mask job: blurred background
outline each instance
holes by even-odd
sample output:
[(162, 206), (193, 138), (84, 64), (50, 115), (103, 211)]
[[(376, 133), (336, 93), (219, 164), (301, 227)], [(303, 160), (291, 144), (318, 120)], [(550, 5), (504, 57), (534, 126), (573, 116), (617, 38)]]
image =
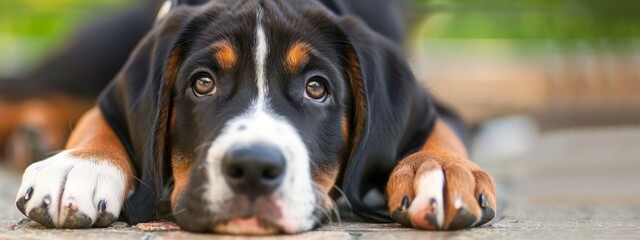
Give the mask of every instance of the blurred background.
[[(422, 1), (414, 0), (408, 5), (410, 26), (406, 46), (417, 76), (437, 98), (454, 107), (475, 130), (471, 146), (473, 158), (505, 182), (521, 180), (527, 175), (537, 176), (535, 182), (548, 182), (544, 190), (574, 196), (600, 196), (614, 190), (639, 202), (638, 193), (615, 187), (628, 181), (640, 183), (640, 113), (640, 1), (610, 0), (428, 0)], [(608, 180), (579, 186), (583, 178)]]
[(7, 77), (16, 77), (24, 75), (49, 56), (54, 54), (62, 48), (66, 47), (65, 42), (79, 28), (88, 22), (97, 21), (101, 18), (105, 19), (112, 14), (130, 6), (135, 1), (117, 0), (11, 0), (9, 1), (0, 1), (0, 62), (0, 76)]
[[(616, 0), (474, 0), (405, 0), (405, 11), (408, 24), (406, 45), (417, 75), (442, 100), (457, 108), (471, 124), (493, 118), (516, 113), (532, 113), (547, 128), (573, 126), (639, 123), (640, 114), (640, 52), (640, 1)], [(73, 33), (89, 22), (95, 22), (150, 1), (100, 0), (15, 0), (0, 2), (0, 78), (18, 78), (61, 49), (68, 47), (66, 43)]]
[[(474, 0), (405, 0), (408, 26), (406, 45), (417, 75), (441, 99), (458, 109), (467, 121), (474, 124), (488, 119), (516, 113), (532, 113), (544, 128), (637, 123), (640, 118), (640, 54), (640, 1), (616, 0)], [(131, 1), (117, 0), (16, 0), (0, 2), (0, 78), (19, 78), (50, 56), (67, 47), (66, 42), (74, 32), (89, 22), (95, 22), (150, 0)]]
[(640, 118), (640, 61), (640, 1), (608, 0), (528, 0), (506, 1), (495, 0), (461, 1), (452, 0), (444, 1), (413, 1), (420, 11), (414, 14), (410, 44), (418, 75), (428, 83), (436, 94), (459, 109), (470, 122), (477, 122), (506, 114), (521, 113), (532, 113), (544, 124), (543, 128), (554, 128), (572, 126), (637, 123)]
[[(517, 202), (565, 204), (576, 202), (632, 205), (634, 210), (613, 218), (626, 223), (630, 219), (639, 224), (640, 182), (640, 71), (640, 0), (405, 0), (404, 13), (408, 23), (405, 47), (418, 79), (440, 100), (457, 110), (474, 131), (470, 144), (473, 159), (497, 177), (502, 203)], [(0, 78), (20, 79), (50, 56), (69, 46), (68, 40), (79, 27), (134, 7), (145, 1), (106, 0), (0, 0)], [(510, 214), (532, 216), (525, 206), (521, 212), (515, 211)], [(597, 220), (591, 214), (586, 221)], [(574, 219), (565, 214), (564, 219)]]

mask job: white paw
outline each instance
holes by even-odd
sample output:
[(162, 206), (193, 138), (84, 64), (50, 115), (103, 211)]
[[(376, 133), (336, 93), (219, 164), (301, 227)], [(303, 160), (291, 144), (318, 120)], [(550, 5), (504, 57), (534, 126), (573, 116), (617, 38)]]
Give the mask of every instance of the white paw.
[[(445, 211), (443, 202), (443, 194), (445, 183), (445, 177), (442, 168), (438, 168), (432, 170), (426, 171), (415, 179), (415, 183), (417, 194), (408, 212), (418, 213), (424, 215), (431, 213), (431, 215), (427, 215), (431, 218), (429, 224), (433, 224), (436, 229), (442, 229), (445, 217)], [(421, 211), (424, 213), (419, 213)]]
[(117, 219), (125, 199), (126, 181), (124, 173), (103, 159), (92, 158), (90, 154), (74, 154), (73, 150), (68, 150), (42, 161), (33, 164), (25, 170), (20, 188), (17, 194), (16, 203), (19, 210), (29, 218), (47, 227), (68, 228), (106, 227)]

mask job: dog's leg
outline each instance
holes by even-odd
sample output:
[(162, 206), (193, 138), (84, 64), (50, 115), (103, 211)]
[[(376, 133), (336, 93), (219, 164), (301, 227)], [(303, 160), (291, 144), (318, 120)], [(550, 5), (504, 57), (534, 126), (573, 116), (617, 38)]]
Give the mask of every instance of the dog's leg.
[[(0, 120), (0, 155), (4, 153), (5, 148), (7, 139), (9, 137), (9, 133), (14, 127), (16, 123), (16, 116), (15, 111), (16, 113), (15, 107), (11, 104), (7, 102), (0, 100), (0, 116), (4, 116)], [(0, 156), (0, 161), (2, 160), (2, 156)]]
[(6, 99), (0, 97), (0, 116), (4, 116), (0, 121), (0, 161), (4, 161), (10, 166), (22, 170), (37, 160), (41, 160), (46, 155), (54, 150), (64, 148), (66, 140), (69, 136), (71, 125), (75, 125), (79, 118), (93, 105), (95, 100), (59, 94), (50, 94), (37, 97), (12, 98)]
[(495, 215), (496, 210), (495, 183), (491, 176), (469, 160), (465, 149), (462, 143), (449, 127), (442, 121), (438, 121), (431, 135), (423, 147), (417, 152), (403, 159), (395, 168), (391, 174), (387, 186), (388, 205), (393, 219), (405, 226), (431, 230), (451, 230), (477, 226), (481, 225), (491, 220)]
[(47, 227), (72, 228), (106, 227), (117, 219), (128, 192), (133, 191), (133, 167), (127, 153), (119, 140), (107, 123), (98, 108), (93, 108), (82, 117), (70, 137), (65, 150), (45, 160), (33, 164), (26, 169), (23, 177), (21, 186), (17, 195), (16, 204), (19, 210), (31, 219)]

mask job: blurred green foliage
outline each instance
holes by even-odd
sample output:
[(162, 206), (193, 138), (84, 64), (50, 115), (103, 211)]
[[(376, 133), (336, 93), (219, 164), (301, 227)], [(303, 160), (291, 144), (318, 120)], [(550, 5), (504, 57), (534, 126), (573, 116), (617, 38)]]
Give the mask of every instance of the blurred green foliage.
[(0, 32), (3, 34), (10, 34), (24, 36), (47, 36), (64, 34), (74, 28), (93, 13), (103, 7), (124, 3), (124, 0), (20, 0), (12, 1), (0, 1)]
[[(456, 40), (499, 39), (508, 41), (511, 49), (528, 53), (537, 51), (550, 40), (558, 44), (561, 49), (571, 49), (577, 41), (586, 42), (591, 46), (597, 46), (604, 41), (608, 47), (618, 48), (624, 51), (631, 45), (638, 43), (640, 36), (640, 0), (405, 0), (410, 4), (406, 13), (412, 24), (414, 34), (413, 39), (418, 41), (431, 40)], [(15, 74), (27, 66), (31, 66), (63, 44), (66, 37), (80, 25), (91, 20), (93, 16), (98, 16), (134, 1), (120, 0), (0, 0), (0, 59), (4, 64), (0, 65), (0, 74)], [(437, 46), (431, 47), (447, 51), (456, 49), (443, 49)]]
[(414, 11), (422, 11), (431, 25), (432, 30), (424, 32), (423, 38), (503, 38), (515, 39), (549, 38), (561, 39), (630, 38), (640, 37), (640, 1), (636, 0), (412, 0)]
[[(90, 20), (93, 16), (104, 12), (131, 1), (123, 0), (0, 0), (0, 58), (3, 62), (12, 61), (16, 67), (23, 67), (22, 65), (30, 65), (36, 62), (49, 52), (54, 50), (56, 46), (62, 44), (65, 38), (80, 25)], [(13, 69), (3, 69), (8, 72)], [(2, 74), (2, 67), (0, 67), (0, 74)]]

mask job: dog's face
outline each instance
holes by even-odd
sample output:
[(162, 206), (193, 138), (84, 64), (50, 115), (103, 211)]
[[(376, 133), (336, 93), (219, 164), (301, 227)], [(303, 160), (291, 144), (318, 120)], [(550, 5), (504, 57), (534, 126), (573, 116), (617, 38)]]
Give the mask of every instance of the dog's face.
[(420, 147), (434, 123), (436, 114), (427, 94), (418, 86), (400, 48), (393, 42), (373, 31), (364, 23), (352, 17), (335, 15), (317, 0), (256, 0), (251, 1), (219, 0), (196, 6), (182, 5), (170, 11), (140, 43), (125, 66), (98, 100), (103, 114), (119, 137), (135, 164), (140, 183), (124, 209), (124, 217), (131, 223), (150, 221), (158, 210), (162, 187), (170, 174), (175, 182), (171, 197), (174, 217), (185, 230), (254, 234), (302, 232), (311, 229), (329, 216), (332, 204), (328, 195), (335, 183), (340, 186), (354, 211), (366, 219), (381, 221), (390, 219), (386, 206), (365, 203), (364, 197), (369, 190), (384, 190), (387, 178), (399, 159)]
[(309, 230), (326, 218), (332, 206), (328, 194), (336, 180), (348, 144), (350, 92), (342, 46), (324, 19), (310, 17), (300, 9), (290, 9), (278, 4), (248, 4), (233, 6), (212, 16), (204, 12), (194, 17), (188, 24), (190, 40), (188, 44), (176, 47), (170, 57), (169, 66), (175, 68), (170, 126), (171, 156), (175, 186), (172, 197), (174, 215), (183, 228), (195, 231), (213, 231), (227, 233), (291, 233)]

